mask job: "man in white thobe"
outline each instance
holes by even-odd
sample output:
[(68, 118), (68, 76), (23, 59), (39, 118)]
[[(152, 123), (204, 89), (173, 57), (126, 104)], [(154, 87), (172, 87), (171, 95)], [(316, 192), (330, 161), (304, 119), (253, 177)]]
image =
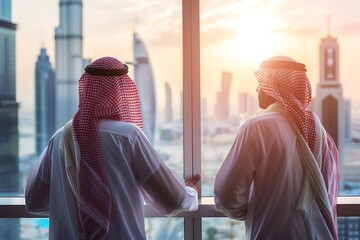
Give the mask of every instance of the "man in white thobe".
[(311, 100), (311, 86), (306, 74), (305, 65), (297, 62), (288, 57), (276, 56), (262, 63), (260, 70), (255, 72), (258, 82), (257, 88), (259, 105), (264, 111), (241, 126), (234, 142), (216, 177), (214, 189), (216, 209), (232, 219), (245, 220), (247, 239), (277, 239), (281, 240), (297, 239), (301, 240), (318, 239), (337, 239), (337, 219), (336, 208), (339, 178), (339, 164), (338, 153), (335, 143), (323, 127), (316, 115), (306, 109)]

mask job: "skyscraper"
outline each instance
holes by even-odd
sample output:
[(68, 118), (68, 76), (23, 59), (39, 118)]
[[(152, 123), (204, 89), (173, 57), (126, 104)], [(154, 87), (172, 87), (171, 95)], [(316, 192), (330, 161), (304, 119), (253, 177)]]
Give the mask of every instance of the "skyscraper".
[(174, 121), (173, 120), (173, 116), (172, 103), (172, 92), (169, 83), (166, 82), (165, 85), (165, 111), (164, 113), (165, 117), (164, 121), (165, 123)]
[(229, 120), (229, 96), (231, 84), (232, 74), (228, 72), (223, 72), (222, 74), (221, 85), (221, 89), (217, 94), (217, 98), (215, 108), (215, 117), (219, 120)]
[(77, 110), (78, 104), (78, 81), (83, 71), (84, 64), (83, 59), (83, 47), (82, 40), (83, 42), (82, 27), (82, 0), (60, 0), (59, 6), (60, 8), (60, 23), (55, 32), (55, 56), (56, 78), (56, 112), (61, 113), (62, 114), (56, 114), (56, 128), (63, 126), (68, 120), (72, 118)]
[(35, 72), (35, 122), (36, 144), (36, 153), (40, 154), (41, 152), (47, 144), (50, 138), (55, 131), (55, 76), (50, 62), (49, 57), (46, 53), (46, 49), (41, 49), (41, 52), (36, 63)]
[[(19, 169), (18, 164), (19, 152), (18, 148), (19, 144), (18, 123), (18, 110), (19, 106), (16, 100), (16, 79), (15, 38), (16, 24), (11, 22), (11, 0), (0, 0), (0, 194), (5, 193), (18, 193), (21, 191), (19, 181)], [(0, 219), (0, 239), (19, 239), (19, 219)]]
[(257, 100), (255, 97), (250, 94), (246, 92), (241, 92), (238, 94), (239, 110), (239, 114), (244, 114), (255, 113), (258, 111), (258, 107)]
[[(339, 46), (336, 38), (329, 35), (321, 40), (319, 51), (320, 57), (320, 80), (317, 86), (316, 93), (316, 97), (314, 100), (314, 110), (319, 117), (324, 127), (334, 140), (335, 143), (339, 151), (340, 160), (340, 170), (341, 174), (344, 174), (343, 169), (343, 163), (345, 136), (345, 128), (346, 124), (345, 119), (346, 114), (345, 113), (346, 108), (345, 99), (343, 98), (342, 87), (340, 80), (339, 67)], [(344, 182), (342, 177), (339, 188), (342, 189)]]
[(0, 0), (0, 4), (2, 7), (0, 13), (0, 96), (0, 177), (0, 192), (15, 192), (19, 191), (18, 176), (18, 104), (16, 101), (16, 77), (15, 72), (16, 68), (15, 63), (15, 35), (16, 25), (11, 22), (11, 0)]
[(150, 142), (154, 141), (155, 128), (156, 118), (156, 98), (154, 81), (153, 76), (152, 67), (144, 44), (136, 32), (135, 31), (133, 35), (134, 65), (134, 80), (136, 83), (139, 94), (140, 101), (141, 107), (142, 118), (143, 118), (144, 131)]

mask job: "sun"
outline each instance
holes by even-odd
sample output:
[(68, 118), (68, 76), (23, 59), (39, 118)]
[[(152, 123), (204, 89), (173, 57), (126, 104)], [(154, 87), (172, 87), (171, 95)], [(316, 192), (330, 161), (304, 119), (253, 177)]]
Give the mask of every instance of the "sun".
[(266, 12), (251, 12), (247, 14), (242, 16), (238, 19), (231, 23), (235, 24), (232, 26), (237, 33), (237, 37), (231, 40), (227, 45), (231, 48), (235, 58), (243, 62), (253, 63), (257, 63), (263, 60), (269, 56), (275, 49), (275, 45), (277, 44), (276, 38), (274, 33), (275, 22), (272, 18), (270, 14)]

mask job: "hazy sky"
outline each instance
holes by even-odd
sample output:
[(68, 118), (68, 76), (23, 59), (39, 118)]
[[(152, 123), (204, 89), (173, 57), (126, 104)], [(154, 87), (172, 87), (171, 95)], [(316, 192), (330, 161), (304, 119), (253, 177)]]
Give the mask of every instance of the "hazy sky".
[[(306, 64), (314, 93), (319, 80), (319, 49), (320, 39), (327, 36), (327, 16), (330, 16), (330, 34), (337, 39), (340, 46), (340, 80), (343, 85), (343, 93), (345, 97), (351, 99), (353, 104), (360, 104), (360, 94), (357, 93), (360, 88), (360, 75), (358, 58), (360, 54), (360, 0), (274, 0), (270, 1), (258, 0), (204, 0), (200, 2), (201, 14), (201, 68), (202, 96), (208, 98), (209, 104), (213, 102), (220, 87), (221, 71), (233, 72), (233, 84), (231, 90), (231, 97), (233, 104), (237, 103), (237, 93), (245, 91), (251, 92), (255, 95), (256, 81), (253, 74), (262, 60), (275, 55), (287, 55)], [(124, 61), (133, 60), (132, 45), (132, 32), (135, 27), (148, 49), (157, 85), (157, 93), (160, 97), (164, 95), (164, 83), (168, 81), (173, 89), (174, 104), (179, 104), (182, 85), (181, 14), (181, 0), (134, 0), (130, 1), (116, 0), (83, 0), (83, 49), (84, 57), (94, 59), (106, 55), (110, 55)], [(59, 21), (59, 0), (12, 0), (12, 21), (18, 25), (17, 36), (17, 97), (23, 109), (32, 109), (34, 90), (34, 71), (35, 63), (41, 47), (45, 47), (54, 66), (54, 33)], [(159, 109), (164, 106), (159, 102)]]

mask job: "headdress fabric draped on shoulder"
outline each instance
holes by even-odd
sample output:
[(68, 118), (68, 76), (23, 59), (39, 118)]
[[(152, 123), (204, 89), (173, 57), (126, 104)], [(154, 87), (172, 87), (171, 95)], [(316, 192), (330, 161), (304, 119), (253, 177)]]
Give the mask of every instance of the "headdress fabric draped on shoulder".
[(110, 192), (101, 157), (99, 130), (99, 119), (109, 119), (133, 123), (143, 130), (143, 126), (138, 93), (134, 81), (127, 75), (129, 67), (116, 59), (111, 57), (104, 57), (96, 60), (85, 68), (85, 72), (81, 77), (79, 81), (79, 103), (78, 110), (73, 120), (73, 131), (75, 139), (78, 143), (80, 150), (81, 158), (78, 170), (78, 186), (80, 199), (78, 200), (79, 218), (79, 231), (86, 236), (86, 239), (103, 239), (107, 236), (109, 229), (112, 208)]

